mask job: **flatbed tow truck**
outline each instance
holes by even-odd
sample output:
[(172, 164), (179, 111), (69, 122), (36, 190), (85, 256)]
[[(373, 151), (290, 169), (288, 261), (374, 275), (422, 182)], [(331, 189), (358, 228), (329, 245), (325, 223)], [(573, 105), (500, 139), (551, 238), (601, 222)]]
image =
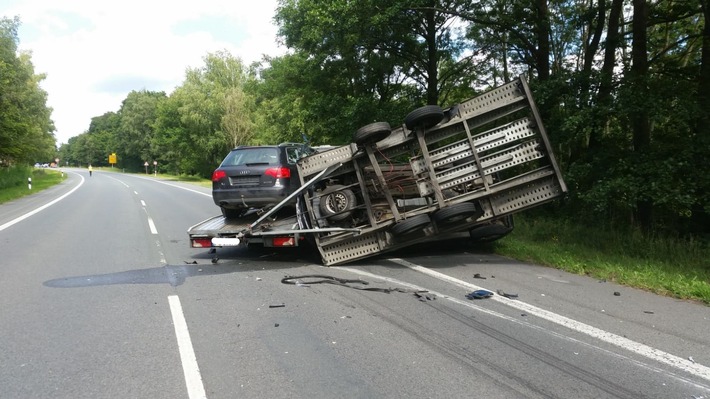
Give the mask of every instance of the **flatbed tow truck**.
[(224, 247), (251, 244), (278, 247), (298, 246), (307, 240), (317, 247), (324, 265), (337, 265), (417, 244), (438, 240), (510, 219), (510, 215), (548, 202), (562, 196), (567, 189), (526, 79), (521, 75), (513, 81), (446, 109), (431, 105), (418, 108), (406, 116), (403, 126), (392, 129), (387, 122), (376, 122), (360, 128), (353, 136), (353, 143), (310, 155), (299, 160), (297, 166), (301, 187), (280, 203), (268, 209), (252, 209), (237, 220), (216, 216), (188, 228), (192, 248)]

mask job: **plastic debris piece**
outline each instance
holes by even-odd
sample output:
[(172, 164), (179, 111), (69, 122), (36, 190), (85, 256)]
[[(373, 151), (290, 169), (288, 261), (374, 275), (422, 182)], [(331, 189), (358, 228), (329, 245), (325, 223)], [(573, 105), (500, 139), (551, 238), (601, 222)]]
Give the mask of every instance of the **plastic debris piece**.
[(494, 295), (494, 293), (486, 290), (477, 290), (465, 295), (469, 299), (484, 299), (489, 298)]
[(644, 313), (649, 314), (654, 314), (654, 312), (652, 311), (644, 311)]
[(522, 313), (521, 316), (525, 317), (526, 315), (527, 317), (527, 313)]
[(218, 263), (219, 259), (219, 258), (215, 256), (215, 257), (212, 258), (211, 262), (214, 264)]
[(482, 276), (478, 273), (475, 273), (473, 277), (477, 279), (485, 279), (487, 278)]
[(275, 327), (279, 327), (279, 323), (275, 323), (274, 326)]
[(621, 296), (621, 293), (617, 291), (616, 291), (612, 294), (615, 296)]
[(695, 363), (695, 361), (692, 356), (689, 356), (688, 359), (690, 361), (693, 363)]
[(269, 305), (269, 308), (278, 308), (285, 307), (285, 304), (277, 304), (273, 305)]
[(185, 264), (197, 264), (197, 261), (190, 261), (192, 262), (188, 261), (184, 261)]
[(256, 277), (256, 281), (261, 281), (262, 279), (260, 277)]
[(518, 294), (511, 293), (507, 293), (499, 289), (500, 290), (497, 290), (498, 295), (500, 295), (510, 299), (513, 299), (518, 298)]

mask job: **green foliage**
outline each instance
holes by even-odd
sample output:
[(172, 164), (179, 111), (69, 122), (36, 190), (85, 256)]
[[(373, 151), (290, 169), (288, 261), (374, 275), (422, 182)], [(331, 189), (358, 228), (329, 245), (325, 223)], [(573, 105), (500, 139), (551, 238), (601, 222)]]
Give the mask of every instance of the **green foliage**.
[[(34, 169), (30, 167), (22, 166), (16, 166), (14, 167), (6, 167), (0, 168), (0, 204), (28, 195), (33, 194), (59, 183), (67, 177), (59, 171), (54, 169)], [(32, 189), (28, 188), (28, 177), (32, 177)]]
[(3, 17), (0, 21), (0, 165), (7, 164), (43, 162), (53, 159), (55, 151), (54, 126), (50, 118), (51, 109), (46, 106), (47, 94), (39, 85), (46, 76), (35, 74), (29, 53), (18, 53), (18, 42), (17, 31), (20, 23), (19, 18), (10, 19)]

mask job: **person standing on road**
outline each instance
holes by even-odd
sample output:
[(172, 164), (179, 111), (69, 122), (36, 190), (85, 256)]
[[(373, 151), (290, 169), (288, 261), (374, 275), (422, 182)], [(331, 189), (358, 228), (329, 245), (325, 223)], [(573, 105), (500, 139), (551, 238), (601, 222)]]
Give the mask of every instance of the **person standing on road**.
[(91, 164), (90, 163), (88, 167), (90, 178), (92, 175), (92, 173), (93, 169)]

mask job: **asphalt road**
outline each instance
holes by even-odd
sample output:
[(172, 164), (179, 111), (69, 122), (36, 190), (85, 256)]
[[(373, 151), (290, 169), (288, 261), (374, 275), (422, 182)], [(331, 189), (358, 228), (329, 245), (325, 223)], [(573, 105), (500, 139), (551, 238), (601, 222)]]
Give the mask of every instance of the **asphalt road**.
[[(321, 267), (308, 250), (218, 249), (216, 265), (207, 251), (188, 248), (186, 228), (218, 212), (207, 189), (134, 175), (66, 169), (70, 178), (64, 184), (0, 207), (0, 398), (415, 398), (710, 398), (710, 308), (699, 304), (665, 298), (634, 289), (503, 258), (477, 250), (461, 240), (398, 252), (340, 267)], [(282, 277), (315, 274), (367, 281), (351, 286), (399, 289), (388, 293), (330, 284), (282, 284)], [(469, 300), (465, 295), (479, 288), (519, 295), (516, 300), (497, 295), (487, 299)], [(427, 290), (429, 298), (415, 296), (415, 290)]]

